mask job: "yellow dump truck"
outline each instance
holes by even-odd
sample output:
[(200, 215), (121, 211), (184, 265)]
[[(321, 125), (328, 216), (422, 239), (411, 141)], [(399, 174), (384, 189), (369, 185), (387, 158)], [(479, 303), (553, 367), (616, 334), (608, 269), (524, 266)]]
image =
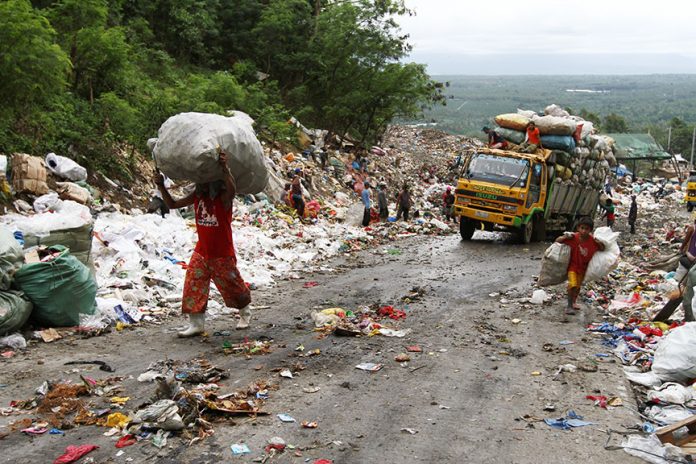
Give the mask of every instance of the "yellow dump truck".
[(470, 240), (477, 229), (500, 230), (516, 233), (522, 243), (545, 240), (547, 233), (568, 230), (573, 227), (576, 218), (583, 216), (595, 217), (600, 194), (600, 189), (556, 177), (555, 155), (550, 150), (538, 150), (536, 154), (521, 153), (512, 151), (482, 148), (470, 154), (463, 165), (455, 194), (455, 214), (460, 218), (460, 232), (463, 240)]

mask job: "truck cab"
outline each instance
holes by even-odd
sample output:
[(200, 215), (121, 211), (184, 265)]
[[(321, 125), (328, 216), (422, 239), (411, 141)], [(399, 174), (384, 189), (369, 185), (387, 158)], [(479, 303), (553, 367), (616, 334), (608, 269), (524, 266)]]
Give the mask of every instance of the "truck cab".
[(470, 154), (462, 168), (455, 193), (455, 214), (460, 217), (460, 232), (463, 240), (470, 240), (477, 229), (514, 232), (522, 243), (545, 240), (547, 231), (562, 231), (573, 226), (573, 221), (580, 215), (595, 216), (600, 190), (587, 185), (575, 184), (558, 176), (552, 152), (548, 150), (539, 150), (533, 154), (485, 148), (481, 148)]
[(464, 167), (455, 192), (455, 213), (460, 216), (460, 231), (464, 240), (469, 240), (478, 226), (488, 230), (498, 229), (516, 232), (524, 243), (528, 243), (535, 239), (543, 240), (545, 229), (543, 215), (549, 174), (546, 162), (549, 152), (545, 151), (539, 155), (492, 149), (480, 149), (471, 155)]

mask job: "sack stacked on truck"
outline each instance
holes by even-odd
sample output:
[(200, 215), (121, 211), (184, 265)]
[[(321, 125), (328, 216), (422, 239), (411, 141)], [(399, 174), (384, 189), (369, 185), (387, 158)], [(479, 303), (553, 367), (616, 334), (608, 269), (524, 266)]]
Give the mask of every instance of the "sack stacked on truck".
[(593, 133), (594, 129), (592, 122), (571, 115), (557, 105), (550, 105), (545, 108), (544, 115), (539, 115), (531, 111), (518, 109), (517, 113), (513, 113), (498, 115), (495, 120), (499, 127), (496, 131), (505, 139), (515, 144), (524, 142), (526, 125), (532, 120), (540, 130), (542, 147), (553, 150), (553, 159), (556, 164), (555, 169), (556, 173), (554, 182), (594, 189), (601, 188), (609, 174), (610, 167), (617, 164), (612, 149), (614, 142), (611, 138)]
[(157, 166), (164, 174), (173, 179), (192, 181), (196, 183), (207, 183), (222, 179), (222, 173), (217, 161), (220, 149), (228, 155), (228, 165), (236, 183), (238, 194), (255, 194), (264, 190), (268, 181), (268, 174), (262, 146), (256, 136), (252, 126), (253, 121), (246, 113), (236, 112), (232, 117), (202, 113), (182, 113), (170, 118), (161, 125), (153, 149), (153, 153)]
[(0, 227), (0, 336), (4, 336), (20, 329), (26, 322), (31, 314), (32, 304), (24, 298), (22, 293), (10, 290), (16, 273), (24, 265), (24, 252), (11, 231), (4, 227)]
[(42, 195), (50, 191), (46, 182), (47, 177), (46, 168), (43, 160), (40, 158), (21, 153), (16, 153), (12, 155), (12, 168), (11, 172), (12, 180), (12, 187), (16, 193), (28, 193), (36, 195)]

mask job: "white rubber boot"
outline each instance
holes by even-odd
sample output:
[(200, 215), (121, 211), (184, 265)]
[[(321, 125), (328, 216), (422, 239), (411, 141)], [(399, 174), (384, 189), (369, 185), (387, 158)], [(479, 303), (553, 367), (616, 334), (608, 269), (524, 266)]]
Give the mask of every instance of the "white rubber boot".
[(248, 305), (239, 310), (240, 318), (235, 329), (240, 330), (247, 329), (249, 326), (251, 318), (251, 313), (250, 306)]
[(197, 313), (195, 314), (189, 314), (189, 326), (182, 331), (178, 332), (178, 337), (191, 337), (205, 333), (204, 332), (205, 313)]

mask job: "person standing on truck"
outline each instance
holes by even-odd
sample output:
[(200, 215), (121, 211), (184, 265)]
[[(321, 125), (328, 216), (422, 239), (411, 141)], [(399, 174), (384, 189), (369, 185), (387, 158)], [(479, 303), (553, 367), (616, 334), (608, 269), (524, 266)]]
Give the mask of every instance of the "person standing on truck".
[(209, 299), (210, 281), (213, 281), (222, 296), (226, 306), (239, 309), (240, 318), (236, 329), (248, 329), (251, 316), (250, 306), (251, 300), (250, 291), (238, 270), (231, 225), (234, 197), (236, 193), (236, 185), (227, 165), (227, 155), (221, 151), (218, 161), (223, 175), (223, 180), (204, 184), (196, 184), (195, 191), (183, 198), (175, 201), (166, 189), (164, 177), (158, 172), (154, 180), (165, 202), (170, 209), (182, 208), (190, 205), (194, 206), (196, 226), (198, 241), (188, 264), (184, 284), (182, 303), (182, 312), (189, 315), (189, 326), (178, 333), (181, 338), (204, 334), (205, 313)]
[(498, 149), (504, 149), (508, 148), (508, 142), (499, 134), (495, 130), (485, 126), (481, 130), (488, 135), (488, 144), (489, 148)]
[(567, 306), (565, 313), (572, 316), (579, 308), (577, 301), (581, 286), (590, 261), (596, 252), (604, 250), (604, 245), (594, 239), (592, 233), (594, 226), (592, 219), (588, 217), (582, 217), (578, 222), (575, 233), (570, 232), (566, 232), (561, 236), (556, 239), (556, 243), (563, 243), (571, 248), (569, 264), (567, 270), (568, 287)]
[(630, 226), (630, 233), (635, 235), (635, 226), (637, 218), (638, 208), (636, 201), (636, 196), (632, 194), (631, 199), (632, 201), (630, 207), (628, 217), (628, 222)]

